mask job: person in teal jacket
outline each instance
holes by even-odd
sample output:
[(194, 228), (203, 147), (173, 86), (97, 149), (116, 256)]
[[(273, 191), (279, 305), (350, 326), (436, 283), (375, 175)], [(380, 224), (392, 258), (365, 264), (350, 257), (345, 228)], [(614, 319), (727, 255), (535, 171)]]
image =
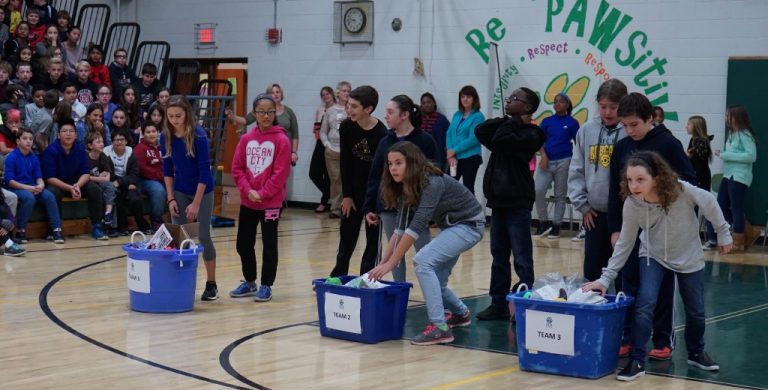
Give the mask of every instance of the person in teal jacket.
[(473, 86), (469, 85), (460, 88), (458, 102), (458, 111), (454, 114), (446, 135), (446, 155), (451, 175), (458, 180), (463, 178), (463, 184), (474, 194), (475, 181), (478, 169), (482, 162), (480, 143), (475, 136), (475, 129), (477, 125), (485, 121), (485, 117), (480, 111), (480, 104), (478, 92)]
[(747, 111), (744, 107), (736, 105), (728, 108), (725, 116), (726, 126), (726, 137), (723, 150), (714, 152), (723, 160), (723, 178), (719, 187), (717, 199), (726, 219), (733, 227), (733, 251), (743, 251), (753, 244), (760, 234), (759, 230), (753, 227), (746, 221), (744, 209), (747, 191), (753, 179), (752, 165), (756, 160), (757, 156), (755, 132), (752, 128)]

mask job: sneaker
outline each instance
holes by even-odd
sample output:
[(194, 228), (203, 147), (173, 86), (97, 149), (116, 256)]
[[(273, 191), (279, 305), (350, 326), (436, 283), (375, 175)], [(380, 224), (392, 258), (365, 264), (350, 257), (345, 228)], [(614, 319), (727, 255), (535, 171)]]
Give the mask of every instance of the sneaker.
[(27, 238), (24, 230), (18, 230), (14, 238), (14, 241), (20, 244), (24, 244), (28, 243), (28, 238)]
[(315, 213), (323, 213), (327, 211), (327, 208), (325, 204), (319, 204), (315, 210)]
[(23, 256), (26, 252), (27, 251), (18, 244), (14, 242), (12, 246), (3, 248), (5, 249), (3, 255), (12, 257)]
[(111, 226), (113, 222), (113, 213), (111, 212), (107, 213), (104, 214), (103, 221), (104, 225)]
[(258, 287), (255, 282), (251, 283), (242, 280), (240, 285), (229, 293), (230, 297), (236, 297), (234, 298), (241, 297), (252, 296), (256, 295), (257, 291), (258, 291)]
[(254, 301), (259, 302), (263, 302), (270, 301), (272, 298), (271, 287), (263, 284), (259, 287), (258, 291), (255, 296)]
[(584, 240), (586, 235), (586, 230), (582, 227), (577, 235), (572, 238), (571, 240), (576, 242)]
[(105, 233), (101, 224), (99, 223), (95, 223), (97, 224), (93, 224), (91, 234), (94, 240), (108, 240), (109, 238), (106, 233)]
[(206, 281), (205, 289), (201, 296), (201, 301), (213, 301), (219, 299), (217, 285), (215, 281)]
[(118, 229), (116, 232), (118, 236), (129, 236), (131, 233), (128, 231), (124, 229)]
[(650, 351), (648, 355), (650, 359), (662, 361), (671, 359), (672, 351), (670, 347), (664, 347), (662, 348), (654, 348)]
[(645, 375), (644, 363), (636, 360), (631, 360), (620, 372), (617, 376), (617, 380), (622, 381), (632, 381), (636, 379), (641, 376)]
[(58, 229), (54, 229), (52, 234), (54, 243), (59, 244), (63, 244), (65, 241), (62, 231), (59, 227)]
[(332, 212), (329, 214), (329, 218), (332, 219), (338, 219), (340, 218), (340, 214), (336, 212)]
[(548, 222), (540, 222), (538, 227), (536, 231), (533, 236), (536, 237), (543, 237), (547, 235), (552, 229), (552, 225), (551, 222), (546, 221)]
[(718, 364), (712, 360), (706, 352), (702, 351), (702, 352), (697, 354), (689, 355), (687, 362), (688, 364), (699, 368), (703, 370), (710, 371), (716, 371), (720, 368)]
[(510, 315), (507, 307), (499, 308), (491, 305), (482, 311), (476, 314), (476, 318), (483, 321), (504, 320), (510, 320)]
[(471, 325), (471, 314), (468, 308), (466, 312), (462, 315), (458, 315), (453, 313), (447, 313), (446, 317), (446, 321), (447, 325), (451, 328), (458, 327), (465, 327)]
[(702, 246), (702, 250), (707, 251), (709, 251), (716, 250), (718, 246), (717, 243), (709, 240), (707, 240)]
[(426, 346), (426, 345), (443, 344), (453, 342), (454, 338), (451, 332), (450, 327), (446, 324), (438, 326), (431, 323), (426, 326), (424, 331), (414, 337), (411, 341), (412, 344)]
[(627, 357), (628, 357), (631, 351), (631, 345), (629, 344), (622, 344), (620, 347), (618, 354), (618, 357), (622, 358)]
[(556, 239), (560, 238), (560, 226), (558, 225), (554, 225), (551, 229), (547, 237), (549, 239)]

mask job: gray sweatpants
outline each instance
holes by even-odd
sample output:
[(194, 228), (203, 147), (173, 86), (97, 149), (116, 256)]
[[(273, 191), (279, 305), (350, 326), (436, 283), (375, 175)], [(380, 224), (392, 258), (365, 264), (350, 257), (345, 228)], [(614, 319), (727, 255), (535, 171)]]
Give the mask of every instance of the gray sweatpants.
[[(203, 259), (206, 261), (211, 261), (216, 259), (216, 251), (211, 236), (211, 221), (214, 199), (212, 191), (203, 195), (198, 213), (197, 221), (199, 224), (199, 229), (198, 233), (200, 242), (203, 246)], [(178, 191), (174, 191), (174, 195), (179, 211), (179, 216), (172, 216), (172, 222), (175, 224), (183, 224), (188, 223), (185, 213), (185, 209), (191, 204), (194, 199), (194, 195), (189, 195)]]

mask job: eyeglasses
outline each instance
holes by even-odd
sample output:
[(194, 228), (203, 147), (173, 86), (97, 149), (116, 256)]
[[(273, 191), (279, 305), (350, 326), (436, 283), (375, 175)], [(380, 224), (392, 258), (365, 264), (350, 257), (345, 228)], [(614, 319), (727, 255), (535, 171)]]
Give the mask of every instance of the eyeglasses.
[(522, 102), (526, 104), (530, 104), (527, 101), (513, 94), (514, 95), (510, 95), (506, 100), (507, 105), (513, 101), (518, 101)]
[(114, 57), (117, 58), (126, 58), (127, 56), (128, 55), (120, 54), (115, 54)]
[(254, 111), (254, 114), (262, 116), (271, 116), (276, 114), (276, 111), (272, 110), (273, 111)]
[(105, 96), (113, 95), (109, 92), (99, 92), (98, 95)]

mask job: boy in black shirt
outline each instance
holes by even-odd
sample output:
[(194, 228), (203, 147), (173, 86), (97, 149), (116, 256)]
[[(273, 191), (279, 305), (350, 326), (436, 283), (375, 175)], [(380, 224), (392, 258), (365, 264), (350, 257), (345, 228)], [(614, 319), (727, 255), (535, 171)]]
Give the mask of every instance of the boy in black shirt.
[[(371, 114), (378, 104), (378, 93), (373, 87), (365, 85), (357, 88), (350, 92), (347, 108), (348, 118), (340, 124), (340, 148), (342, 192), (340, 238), (335, 268), (331, 271), (331, 276), (347, 275), (350, 259), (355, 249), (364, 215), (362, 207), (365, 200), (368, 178), (375, 152), (381, 139), (386, 131), (386, 126)], [(379, 226), (366, 224), (366, 247), (362, 257), (360, 275), (366, 273), (375, 266), (375, 262), (378, 252)]]
[(514, 255), (514, 269), (520, 280), (512, 291), (522, 282), (531, 287), (534, 281), (534, 269), (532, 253), (532, 242), (530, 233), (531, 213), (535, 197), (534, 183), (528, 164), (533, 155), (542, 147), (546, 139), (546, 135), (540, 127), (531, 123), (531, 117), (538, 107), (541, 99), (531, 90), (523, 87), (514, 91), (506, 101), (506, 117), (487, 120), (476, 127), (475, 134), (480, 143), (489, 149), (491, 153), (483, 181), (483, 189), (487, 202), (487, 207), (492, 208), (490, 235), (490, 243), (492, 258), (492, 267), (489, 294), (492, 300), (491, 305), (476, 315), (479, 320), (505, 320), (510, 318), (506, 297), (510, 290), (511, 284), (510, 254)]

